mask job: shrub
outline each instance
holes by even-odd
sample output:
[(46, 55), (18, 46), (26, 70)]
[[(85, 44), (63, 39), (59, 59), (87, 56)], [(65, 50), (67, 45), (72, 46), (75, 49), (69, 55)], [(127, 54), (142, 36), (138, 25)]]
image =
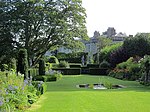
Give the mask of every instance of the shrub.
[(48, 79), (54, 81), (58, 80), (62, 78), (62, 73), (60, 71), (50, 70), (46, 72), (46, 76), (52, 79)]
[(142, 80), (143, 84), (148, 85), (150, 84), (150, 74), (149, 76), (150, 68), (150, 56), (149, 55), (145, 55), (144, 58), (143, 58), (138, 62), (142, 65), (140, 66), (141, 70), (142, 74), (143, 72), (143, 77), (142, 75), (143, 79)]
[(80, 75), (81, 73), (81, 69), (79, 68), (56, 68), (52, 70), (61, 71), (63, 75)]
[(52, 68), (59, 68), (59, 64), (54, 63), (50, 64), (52, 65)]
[(143, 34), (138, 34), (133, 38), (129, 38), (124, 41), (123, 46), (123, 47), (126, 51), (130, 57), (137, 55), (142, 57), (147, 54), (150, 54), (150, 40), (147, 35)]
[(39, 75), (45, 75), (45, 61), (42, 59), (40, 59), (39, 62)]
[(28, 72), (30, 75), (30, 76), (35, 77), (33, 76), (39, 75), (39, 70), (36, 68), (30, 68)]
[(33, 78), (34, 81), (41, 81), (46, 82), (47, 81), (47, 77), (44, 75), (45, 76), (39, 75), (35, 76)]
[(109, 69), (103, 68), (90, 68), (89, 70), (89, 74), (92, 75), (107, 75), (107, 70)]
[(90, 68), (99, 68), (99, 64), (87, 64), (87, 67)]
[(61, 72), (52, 70), (50, 70), (46, 72), (46, 75), (40, 75), (33, 77), (33, 80), (36, 81), (44, 81), (42, 82), (54, 81), (58, 80), (62, 78), (62, 76)]
[(46, 65), (46, 71), (50, 70), (52, 68), (52, 64), (48, 62), (44, 65)]
[(110, 63), (112, 67), (116, 67), (116, 65), (125, 61), (129, 58), (129, 55), (128, 54), (123, 47), (120, 47), (120, 48), (116, 50), (111, 53), (109, 59), (109, 63)]
[(28, 76), (28, 65), (27, 54), (27, 50), (25, 49), (20, 49), (18, 54), (17, 67), (17, 73), (20, 72), (22, 74), (24, 74), (24, 78), (25, 80)]
[(60, 61), (64, 60), (70, 63), (82, 63), (82, 56), (84, 56), (84, 61), (86, 64), (87, 58), (88, 53), (82, 52), (73, 52), (75, 53), (70, 53), (66, 54), (62, 53), (58, 53), (58, 55), (57, 56)]
[(101, 62), (99, 67), (102, 68), (110, 68), (110, 65), (107, 61), (103, 60), (105, 61)]
[(54, 56), (50, 56), (49, 60), (47, 61), (50, 63), (52, 63), (59, 64), (59, 63), (58, 59)]
[(33, 81), (32, 84), (36, 89), (37, 91), (36, 95), (37, 93), (37, 96), (41, 95), (45, 93), (47, 89), (47, 85), (42, 81)]
[(2, 64), (1, 69), (1, 71), (5, 71), (8, 70), (8, 65), (6, 64)]
[(109, 58), (111, 53), (114, 51), (115, 51), (122, 46), (122, 43), (116, 43), (118, 44), (114, 44), (110, 46), (107, 46), (102, 49), (101, 50), (99, 54), (99, 60), (101, 63), (104, 59), (105, 60), (109, 62)]
[(12, 72), (8, 72), (8, 77), (5, 76), (6, 73), (4, 72), (0, 72), (0, 102), (1, 102), (0, 111), (5, 112), (5, 111), (14, 112), (16, 111), (17, 112), (23, 111), (31, 105), (29, 104), (31, 104), (37, 101), (38, 97), (36, 88), (32, 85), (31, 81), (33, 80), (29, 79), (24, 80), (22, 75), (20, 74), (18, 74), (18, 76)]
[(9, 71), (12, 70), (16, 71), (16, 60), (17, 59), (13, 58), (9, 61), (11, 62), (8, 64), (8, 69)]
[(81, 64), (70, 64), (70, 68), (81, 68)]
[(65, 61), (60, 61), (59, 66), (60, 67), (69, 68), (69, 63)]
[(138, 63), (133, 61), (135, 60), (131, 57), (132, 58), (130, 58), (125, 62), (123, 62), (117, 65), (115, 69), (110, 72), (109, 75), (120, 79), (135, 80), (139, 79), (140, 75), (140, 68)]

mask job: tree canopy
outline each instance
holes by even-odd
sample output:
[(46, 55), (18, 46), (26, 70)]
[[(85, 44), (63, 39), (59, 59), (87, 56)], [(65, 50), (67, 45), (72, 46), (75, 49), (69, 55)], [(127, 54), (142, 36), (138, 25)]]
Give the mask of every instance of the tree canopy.
[(41, 56), (45, 54), (46, 51), (52, 47), (57, 46), (61, 46), (61, 45), (65, 46), (74, 47), (76, 46), (76, 42), (74, 42), (78, 40), (74, 39), (77, 37), (81, 39), (87, 39), (87, 32), (85, 24), (85, 20), (86, 16), (85, 10), (82, 6), (82, 0), (8, 0), (1, 0), (0, 3), (0, 21), (1, 19), (0, 26), (1, 26), (0, 33), (0, 38), (1, 36), (0, 42), (7, 43), (6, 41), (1, 41), (4, 40), (10, 40), (9, 42), (10, 48), (13, 47), (12, 50), (17, 50), (21, 48), (26, 48), (28, 53), (29, 58), (33, 60), (33, 62), (36, 62)]
[(143, 33), (135, 35), (135, 37), (129, 38), (124, 41), (123, 46), (123, 47), (126, 51), (130, 57), (134, 56), (138, 55), (136, 56), (141, 56), (142, 57), (147, 54), (149, 55), (150, 53), (150, 39), (148, 35), (146, 34), (141, 34)]

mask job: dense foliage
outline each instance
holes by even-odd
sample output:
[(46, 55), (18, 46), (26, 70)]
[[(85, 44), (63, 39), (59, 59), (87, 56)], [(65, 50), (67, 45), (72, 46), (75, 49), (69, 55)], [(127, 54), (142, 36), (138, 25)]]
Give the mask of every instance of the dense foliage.
[(27, 57), (28, 59), (27, 54), (27, 50), (25, 49), (20, 49), (19, 51), (17, 63), (17, 73), (21, 72), (19, 73), (24, 74), (24, 79), (27, 79), (28, 77), (28, 62)]
[(39, 75), (45, 75), (45, 63), (44, 59), (41, 58), (39, 61)]
[(101, 63), (103, 60), (109, 61), (110, 54), (114, 51), (118, 49), (122, 46), (122, 43), (118, 43), (116, 44), (112, 44), (114, 45), (107, 46), (102, 49), (101, 50), (99, 55), (99, 59)]
[(32, 60), (32, 64), (35, 64), (41, 56), (45, 54), (45, 52), (51, 48), (52, 47), (67, 46), (71, 48), (74, 48), (79, 46), (80, 41), (75, 39), (75, 37), (77, 37), (81, 39), (88, 39), (87, 32), (85, 25), (85, 19), (86, 17), (85, 10), (82, 6), (82, 0), (28, 0), (1, 0), (0, 3), (0, 27), (1, 25), (0, 34), (0, 43), (4, 43), (0, 45), (0, 58), (4, 58), (3, 59), (7, 56), (14, 56), (9, 54), (15, 54), (15, 51), (19, 49), (20, 48), (26, 48), (30, 59)]
[(65, 61), (60, 61), (59, 66), (60, 67), (69, 68), (69, 63)]
[(134, 61), (136, 60), (132, 57), (127, 60), (127, 61), (117, 64), (116, 68), (113, 69), (109, 74), (109, 75), (120, 79), (135, 80), (139, 80), (139, 77), (140, 79), (142, 75), (141, 72), (140, 64), (136, 61)]
[(143, 34), (137, 34), (135, 37), (126, 39), (123, 44), (123, 48), (130, 57), (132, 56), (136, 56), (137, 55), (142, 57), (147, 54), (147, 55), (150, 54), (150, 39), (147, 35)]
[(50, 56), (48, 60), (49, 63), (52, 63), (59, 64), (59, 62), (57, 58), (58, 57), (52, 56)]
[(7, 72), (8, 74), (7, 78), (5, 74), (5, 72), (0, 72), (0, 105), (0, 111), (3, 112), (18, 112), (23, 111), (31, 106), (31, 104), (32, 104), (37, 101), (37, 100), (40, 96), (42, 94), (46, 91), (46, 85), (42, 82), (38, 82), (32, 83), (32, 78), (24, 80), (23, 76), (20, 74), (18, 74), (18, 76), (12, 72)]
[(123, 47), (120, 47), (120, 48), (112, 52), (111, 53), (109, 57), (109, 61), (112, 67), (114, 67), (118, 64), (127, 60), (129, 57), (128, 53), (127, 53)]
[(59, 53), (57, 54), (57, 58), (60, 60), (64, 60), (70, 63), (80, 63), (84, 62), (84, 65), (88, 64), (87, 63), (87, 57), (88, 53), (82, 52), (73, 52), (71, 53), (66, 54), (64, 53)]
[(145, 85), (150, 84), (150, 73), (149, 75), (150, 71), (150, 56), (149, 55), (145, 55), (144, 58), (143, 58), (139, 61), (141, 65), (140, 67), (143, 74), (143, 77), (141, 79), (142, 82), (144, 82), (144, 84), (147, 84)]

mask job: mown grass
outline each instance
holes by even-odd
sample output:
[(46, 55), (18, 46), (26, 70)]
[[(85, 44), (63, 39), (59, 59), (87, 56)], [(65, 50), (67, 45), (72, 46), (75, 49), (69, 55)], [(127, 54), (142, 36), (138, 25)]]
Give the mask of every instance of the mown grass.
[[(48, 88), (47, 92), (43, 95), (41, 97), (38, 102), (32, 105), (32, 107), (26, 112), (150, 112), (149, 103), (150, 105), (150, 89), (149, 87), (145, 87), (137, 82), (133, 81), (124, 81), (105, 76), (98, 76), (83, 75), (79, 76), (64, 76), (61, 81), (47, 83), (48, 87)], [(94, 83), (98, 83), (101, 82), (110, 82), (114, 84), (120, 84), (125, 86), (126, 87), (122, 89), (104, 90), (97, 90), (81, 88), (77, 88), (76, 85), (81, 84), (90, 83), (90, 84)]]

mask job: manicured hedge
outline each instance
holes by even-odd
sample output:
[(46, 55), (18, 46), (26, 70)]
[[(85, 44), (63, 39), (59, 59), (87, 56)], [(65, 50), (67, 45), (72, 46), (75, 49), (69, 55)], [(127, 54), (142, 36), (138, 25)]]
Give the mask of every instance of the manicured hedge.
[(36, 81), (43, 81), (43, 82), (56, 81), (57, 79), (58, 78), (53, 76), (47, 75), (45, 75), (41, 76), (43, 75), (40, 75), (33, 77), (33, 80)]
[(81, 73), (81, 68), (56, 68), (51, 70), (61, 71), (63, 75), (80, 75)]
[(89, 74), (89, 68), (87, 67), (81, 67), (81, 74)]
[(99, 64), (87, 64), (87, 67), (90, 68), (99, 68)]
[(89, 74), (92, 75), (107, 75), (107, 70), (109, 69), (103, 68), (89, 68)]
[(81, 64), (70, 64), (70, 68), (81, 68)]

